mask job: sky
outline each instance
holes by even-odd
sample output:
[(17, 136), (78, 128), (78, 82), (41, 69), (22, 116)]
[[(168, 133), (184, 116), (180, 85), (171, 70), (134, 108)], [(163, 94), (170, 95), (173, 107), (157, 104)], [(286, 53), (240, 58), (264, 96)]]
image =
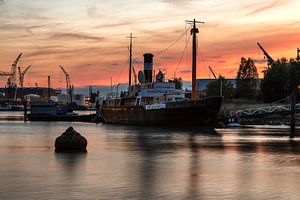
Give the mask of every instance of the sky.
[[(258, 1), (248, 0), (132, 0), (50, 0), (0, 0), (0, 71), (10, 71), (11, 65), (19, 53), (23, 52), (19, 65), (23, 70), (27, 65), (32, 65), (25, 77), (24, 86), (32, 86), (36, 83), (40, 86), (47, 86), (47, 75), (51, 76), (51, 86), (56, 87), (65, 87), (65, 77), (58, 65), (62, 65), (70, 75), (72, 83), (76, 87), (91, 85), (110, 85), (112, 77), (113, 84), (128, 82), (129, 33), (136, 37), (133, 41), (133, 64), (136, 71), (143, 69), (143, 53), (154, 53), (154, 71), (163, 70), (168, 78), (179, 77), (186, 81), (191, 81), (191, 38), (189, 32), (190, 26), (184, 21), (195, 19), (206, 23), (199, 24), (198, 45), (198, 57), (197, 78), (213, 78), (208, 69), (210, 65), (215, 73), (230, 78), (235, 77), (238, 69), (241, 57), (254, 58), (260, 77), (267, 64), (262, 53), (255, 43), (260, 43), (274, 59), (285, 57), (289, 58), (296, 57), (296, 50), (300, 45), (300, 0), (262, 0)], [(7, 77), (0, 77), (1, 87), (5, 85)]]

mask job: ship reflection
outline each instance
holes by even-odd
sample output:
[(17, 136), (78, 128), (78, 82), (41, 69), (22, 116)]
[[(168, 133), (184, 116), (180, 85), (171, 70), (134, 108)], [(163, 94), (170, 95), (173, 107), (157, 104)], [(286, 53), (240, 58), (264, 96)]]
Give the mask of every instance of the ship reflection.
[[(167, 159), (162, 162), (162, 158), (170, 156), (172, 157), (173, 155), (183, 151), (187, 151), (188, 158), (187, 169), (189, 171), (182, 171), (175, 175), (184, 179), (186, 183), (184, 199), (200, 199), (201, 171), (201, 148), (205, 148), (205, 145), (201, 144), (201, 137), (215, 138), (218, 144), (216, 144), (209, 147), (212, 148), (223, 146), (220, 141), (222, 141), (219, 134), (214, 129), (184, 128), (149, 128), (143, 128), (138, 131), (135, 129), (130, 127), (131, 133), (133, 133), (135, 137), (130, 136), (131, 141), (133, 138), (133, 143), (129, 143), (128, 149), (140, 152), (142, 160), (137, 171), (139, 179), (139, 199), (150, 199), (169, 198), (164, 195), (169, 188), (164, 189), (164, 184), (168, 178), (168, 174), (174, 176), (174, 166), (171, 164), (178, 165), (178, 163)], [(176, 183), (180, 185), (183, 183)]]
[(190, 135), (189, 133), (189, 142), (191, 154), (190, 162), (189, 175), (190, 173), (189, 182), (189, 187), (188, 197), (185, 199), (200, 199), (200, 196), (199, 185), (201, 173), (200, 162), (200, 150), (195, 140), (195, 133), (191, 133)]
[[(189, 130), (188, 146), (190, 153), (190, 161), (188, 171), (189, 176), (188, 178), (187, 197), (184, 199), (201, 199), (203, 198), (201, 194), (201, 186), (205, 184), (205, 181), (202, 181), (201, 178), (203, 174), (203, 171), (201, 167), (202, 164), (201, 159), (202, 154), (205, 153), (203, 150), (208, 149), (213, 150), (217, 150), (224, 149), (224, 146), (221, 135), (216, 131), (213, 129), (202, 128), (200, 129)], [(201, 137), (205, 136), (206, 135), (206, 139), (210, 140), (211, 142), (212, 143), (208, 143), (201, 141), (204, 139)], [(200, 139), (196, 138), (200, 136), (201, 138)]]
[(158, 151), (157, 151), (160, 147), (156, 145), (146, 136), (141, 133), (140, 132), (136, 139), (136, 144), (139, 148), (142, 154), (142, 161), (140, 167), (140, 179), (139, 183), (140, 189), (140, 199), (154, 198), (155, 196), (155, 189), (154, 189), (156, 178), (155, 176), (157, 168), (155, 160), (156, 155)]
[(277, 154), (296, 153), (300, 153), (300, 146), (299, 133), (298, 135), (290, 138), (290, 134), (289, 129), (279, 129), (265, 128), (261, 129), (255, 128), (257, 129), (249, 129), (221, 130), (221, 128), (218, 132), (222, 137), (225, 141), (224, 140), (224, 145), (225, 150), (230, 151), (235, 151), (241, 153), (268, 153), (272, 154), (276, 153)]

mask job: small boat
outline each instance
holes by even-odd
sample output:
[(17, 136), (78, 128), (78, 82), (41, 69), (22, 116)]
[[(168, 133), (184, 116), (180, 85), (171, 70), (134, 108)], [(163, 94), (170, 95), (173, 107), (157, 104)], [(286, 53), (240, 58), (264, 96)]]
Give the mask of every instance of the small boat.
[(12, 106), (7, 104), (3, 104), (1, 105), (0, 106), (0, 111), (11, 111), (12, 110)]
[(24, 110), (24, 106), (22, 105), (18, 105), (10, 104), (4, 103), (6, 104), (1, 104), (0, 107), (0, 111), (22, 111)]
[(237, 123), (230, 123), (225, 126), (228, 128), (240, 128), (241, 126), (241, 124)]
[(27, 116), (28, 120), (33, 121), (69, 121), (88, 122), (92, 122), (92, 121), (96, 116), (96, 114), (90, 114), (80, 115), (72, 111), (63, 111), (58, 108), (58, 104), (54, 102), (48, 101), (50, 102), (35, 102), (31, 103), (31, 111), (29, 115)]
[(236, 116), (234, 117), (229, 117), (227, 120), (227, 122), (226, 127), (229, 128), (240, 128), (241, 126), (240, 121), (242, 120), (238, 117)]

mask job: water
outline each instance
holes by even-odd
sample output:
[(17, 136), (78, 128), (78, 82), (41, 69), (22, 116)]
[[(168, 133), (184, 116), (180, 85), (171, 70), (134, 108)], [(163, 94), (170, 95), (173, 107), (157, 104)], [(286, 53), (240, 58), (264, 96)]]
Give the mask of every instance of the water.
[[(280, 126), (275, 129), (271, 127), (258, 127), (242, 129), (218, 129), (214, 132), (207, 130), (179, 128), (149, 128), (126, 126), (120, 126), (86, 123), (51, 122), (0, 121), (0, 199), (100, 199), (299, 199), (300, 191), (300, 142), (299, 138), (289, 139), (287, 127)], [(88, 139), (88, 149), (86, 154), (74, 154), (54, 153), (54, 141), (68, 126), (72, 126)]]

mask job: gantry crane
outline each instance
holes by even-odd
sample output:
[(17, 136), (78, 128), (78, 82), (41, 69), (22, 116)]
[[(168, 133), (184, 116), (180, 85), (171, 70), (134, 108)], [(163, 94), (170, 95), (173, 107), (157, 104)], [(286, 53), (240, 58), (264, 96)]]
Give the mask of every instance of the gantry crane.
[(20, 87), (23, 88), (23, 84), (25, 75), (28, 70), (31, 66), (30, 64), (29, 66), (27, 66), (22, 72), (21, 69), (22, 68), (18, 67), (19, 77)]
[(273, 58), (270, 56), (260, 44), (260, 43), (257, 42), (257, 44), (264, 54), (264, 55), (267, 59), (268, 63), (268, 65), (272, 65), (274, 62)]
[(72, 87), (70, 76), (67, 72), (63, 67), (63, 66), (60, 65), (60, 67), (65, 75), (66, 79), (66, 86), (67, 92), (70, 98), (70, 103), (72, 103), (73, 89), (73, 85)]

